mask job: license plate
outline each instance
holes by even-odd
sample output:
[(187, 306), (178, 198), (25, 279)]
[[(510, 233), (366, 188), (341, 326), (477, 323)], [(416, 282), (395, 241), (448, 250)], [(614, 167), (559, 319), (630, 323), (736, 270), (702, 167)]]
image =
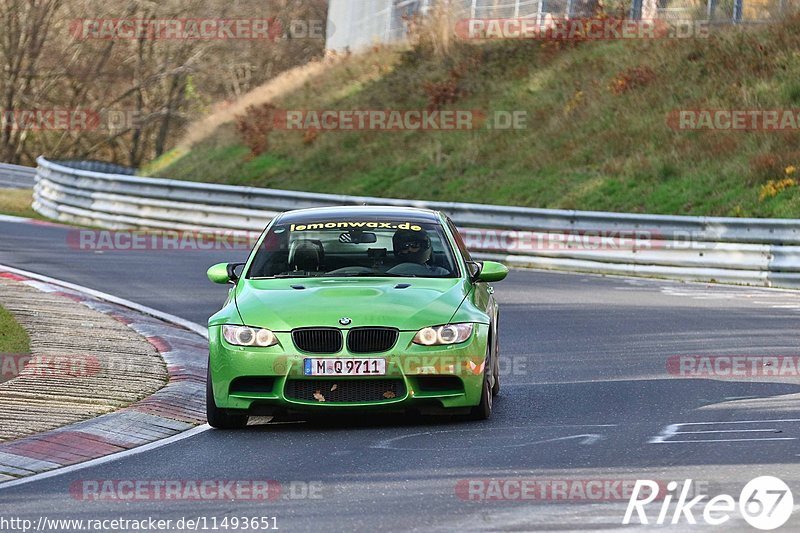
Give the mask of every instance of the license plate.
[(352, 358), (345, 359), (327, 358), (306, 358), (304, 361), (304, 374), (308, 376), (381, 376), (386, 374), (386, 360), (375, 358), (356, 359)]

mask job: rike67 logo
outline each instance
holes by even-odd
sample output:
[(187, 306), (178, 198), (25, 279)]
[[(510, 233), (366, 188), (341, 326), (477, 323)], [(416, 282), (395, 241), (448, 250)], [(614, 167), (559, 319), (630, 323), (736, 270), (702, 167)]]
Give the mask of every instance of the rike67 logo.
[[(660, 494), (661, 484), (650, 480), (637, 480), (628, 504), (622, 523), (626, 525), (634, 523), (662, 525), (667, 524), (697, 524), (698, 514), (707, 525), (719, 526), (726, 523), (738, 513), (750, 526), (760, 530), (773, 530), (785, 524), (790, 517), (793, 509), (793, 495), (788, 485), (778, 478), (770, 476), (762, 476), (749, 481), (744, 487), (739, 495), (738, 502), (730, 495), (720, 494), (709, 499), (708, 495), (700, 494), (690, 499), (692, 480), (687, 478), (682, 485), (675, 481), (669, 482), (666, 487), (666, 494)], [(648, 517), (646, 507), (658, 499), (659, 503), (652, 507), (659, 508), (656, 520), (651, 522), (652, 516)]]

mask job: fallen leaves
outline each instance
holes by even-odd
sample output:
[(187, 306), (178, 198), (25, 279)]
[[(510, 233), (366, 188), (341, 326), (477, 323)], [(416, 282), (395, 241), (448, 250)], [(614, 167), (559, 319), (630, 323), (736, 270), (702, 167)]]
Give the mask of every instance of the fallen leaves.
[(326, 400), (324, 396), (322, 394), (320, 390), (316, 390), (313, 395), (314, 399), (315, 399), (320, 402), (325, 402)]
[(396, 394), (392, 391), (390, 390), (383, 393), (383, 397), (386, 399), (391, 399), (396, 397)]

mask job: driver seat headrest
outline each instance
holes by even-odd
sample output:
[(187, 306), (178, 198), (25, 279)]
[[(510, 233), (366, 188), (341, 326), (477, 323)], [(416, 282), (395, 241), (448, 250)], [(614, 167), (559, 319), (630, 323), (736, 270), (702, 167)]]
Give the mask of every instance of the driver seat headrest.
[(309, 240), (300, 240), (292, 243), (289, 252), (289, 264), (292, 269), (296, 271), (319, 271), (322, 264), (323, 253), (321, 243)]

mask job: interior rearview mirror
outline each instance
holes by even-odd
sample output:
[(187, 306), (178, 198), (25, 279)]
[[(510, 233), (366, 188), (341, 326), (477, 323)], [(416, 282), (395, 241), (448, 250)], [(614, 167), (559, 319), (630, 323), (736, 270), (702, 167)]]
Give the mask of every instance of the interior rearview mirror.
[(373, 232), (353, 231), (342, 233), (339, 237), (339, 242), (357, 244), (371, 244), (377, 242), (377, 234)]

